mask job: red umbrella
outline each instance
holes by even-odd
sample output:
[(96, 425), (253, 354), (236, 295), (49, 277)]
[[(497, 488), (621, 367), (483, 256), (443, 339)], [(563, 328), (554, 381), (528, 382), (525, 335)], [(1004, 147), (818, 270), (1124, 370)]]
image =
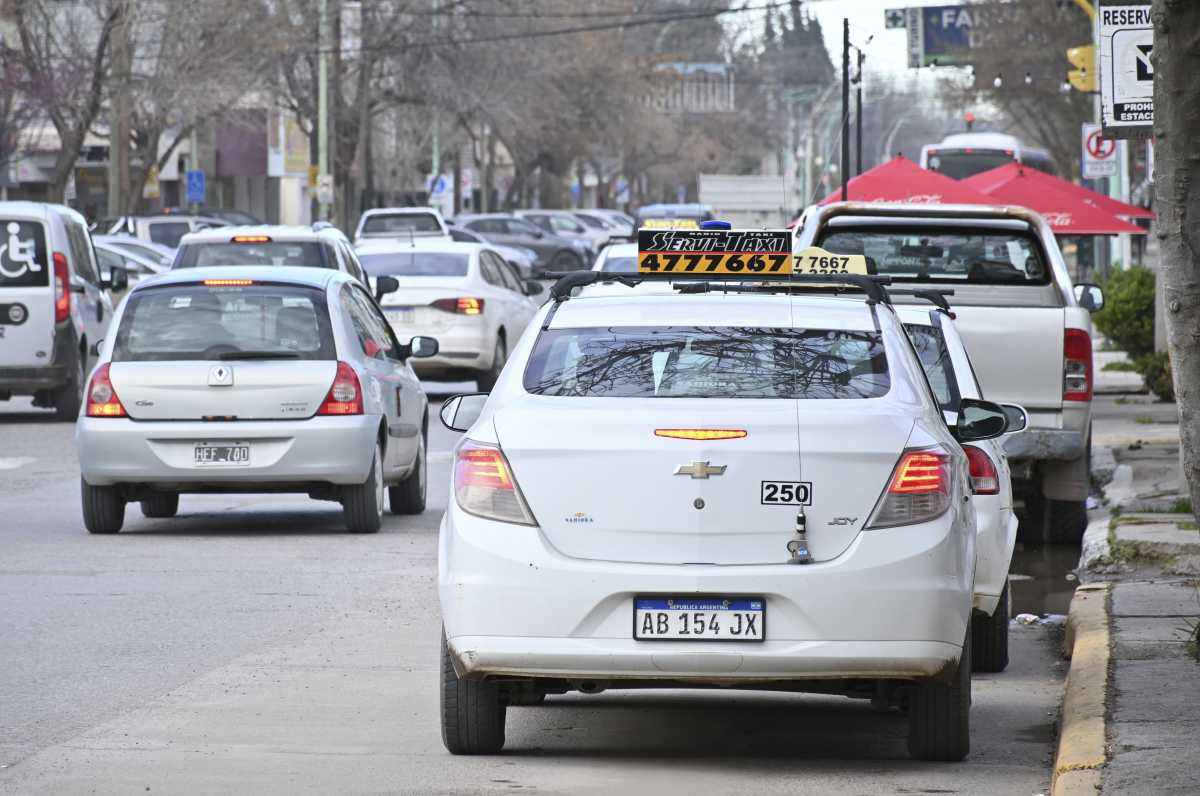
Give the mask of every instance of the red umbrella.
[(998, 197), (997, 191), (1007, 191), (1006, 187), (1016, 182), (1022, 192), (1027, 192), (1029, 196), (1035, 196), (1042, 191), (1049, 191), (1068, 196), (1091, 205), (1110, 215), (1140, 218), (1154, 218), (1154, 213), (1144, 208), (1123, 202), (1030, 167), (1025, 167), (1015, 162), (960, 180), (964, 183), (990, 196)]
[[(848, 200), (856, 202), (905, 203), (926, 204), (997, 204), (995, 200), (973, 188), (939, 173), (923, 169), (903, 156), (898, 156), (853, 178), (848, 183)], [(821, 205), (841, 200), (841, 189), (820, 200)]]

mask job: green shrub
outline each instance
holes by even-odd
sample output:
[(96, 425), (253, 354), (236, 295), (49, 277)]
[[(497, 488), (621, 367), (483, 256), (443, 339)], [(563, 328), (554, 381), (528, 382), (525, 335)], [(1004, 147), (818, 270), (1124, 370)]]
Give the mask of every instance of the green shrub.
[(1136, 361), (1137, 368), (1147, 388), (1162, 400), (1173, 402), (1175, 398), (1173, 387), (1171, 363), (1166, 352), (1159, 352), (1142, 355)]
[(1143, 267), (1133, 267), (1128, 269), (1113, 272), (1103, 284), (1105, 305), (1103, 310), (1093, 315), (1093, 323), (1118, 349), (1125, 351), (1133, 359), (1152, 353), (1154, 348), (1155, 279), (1153, 272)]

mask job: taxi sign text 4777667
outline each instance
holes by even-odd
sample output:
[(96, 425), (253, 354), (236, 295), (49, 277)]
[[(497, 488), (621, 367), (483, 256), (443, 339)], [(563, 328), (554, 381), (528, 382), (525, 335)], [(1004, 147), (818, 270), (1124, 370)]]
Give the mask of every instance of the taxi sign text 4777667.
[(808, 275), (867, 274), (866, 260), (860, 255), (838, 255), (813, 246), (798, 254), (793, 254), (791, 232), (787, 230), (653, 230), (643, 229), (639, 231), (638, 273), (642, 275), (739, 277), (754, 279)]

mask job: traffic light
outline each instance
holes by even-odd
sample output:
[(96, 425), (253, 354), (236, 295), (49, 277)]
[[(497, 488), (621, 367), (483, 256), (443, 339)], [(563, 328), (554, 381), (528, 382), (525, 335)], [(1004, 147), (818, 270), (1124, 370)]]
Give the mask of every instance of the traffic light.
[(1096, 50), (1094, 45), (1087, 45), (1067, 49), (1067, 60), (1076, 68), (1068, 72), (1068, 79), (1071, 85), (1078, 91), (1093, 93), (1098, 91), (1098, 82), (1096, 64)]

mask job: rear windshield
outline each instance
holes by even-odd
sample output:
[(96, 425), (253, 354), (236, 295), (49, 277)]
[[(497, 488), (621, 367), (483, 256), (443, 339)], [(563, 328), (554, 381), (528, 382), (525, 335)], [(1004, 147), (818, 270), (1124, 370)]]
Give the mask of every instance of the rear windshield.
[(212, 287), (201, 285), (178, 285), (135, 291), (128, 298), (114, 346), (113, 361), (182, 361), (233, 359), (250, 357), (313, 360), (331, 360), (336, 358), (329, 319), (323, 293), (314, 289), (284, 285), (263, 284), (246, 286)]
[(940, 283), (1007, 285), (1047, 285), (1050, 276), (1039, 245), (1030, 234), (992, 230), (986, 231), (923, 226), (915, 228), (894, 227), (878, 228), (830, 229), (818, 245), (836, 254), (863, 254), (873, 262), (876, 272), (901, 280)]
[(464, 253), (428, 252), (399, 252), (359, 254), (360, 261), (369, 275), (465, 277), (468, 273), (469, 255)]
[(881, 397), (889, 391), (890, 381), (883, 343), (878, 333), (833, 330), (730, 327), (593, 327), (553, 330), (540, 334), (524, 374), (524, 387), (529, 393), (571, 397), (857, 399)]
[(49, 284), (49, 263), (44, 228), (39, 222), (8, 220), (0, 220), (0, 287), (43, 287)]
[(426, 213), (407, 213), (390, 215), (372, 215), (365, 220), (360, 234), (382, 235), (393, 234), (402, 234), (410, 232), (425, 233), (433, 232), (439, 233), (443, 230), (436, 216)]
[(636, 258), (631, 256), (624, 257), (609, 257), (605, 259), (602, 265), (601, 270), (605, 272), (628, 273), (633, 273), (637, 271), (637, 265)]
[(972, 151), (942, 149), (928, 155), (928, 166), (930, 170), (939, 172), (954, 179), (962, 179), (1013, 162), (1014, 156), (1001, 151), (976, 150)]
[(324, 244), (315, 241), (293, 242), (272, 241), (257, 243), (207, 242), (190, 243), (182, 248), (173, 267), (178, 268), (217, 266), (295, 266), (337, 269), (336, 262), (325, 257)]
[(178, 247), (182, 237), (192, 231), (188, 222), (161, 222), (149, 224), (149, 235), (151, 240), (156, 243), (174, 248)]

